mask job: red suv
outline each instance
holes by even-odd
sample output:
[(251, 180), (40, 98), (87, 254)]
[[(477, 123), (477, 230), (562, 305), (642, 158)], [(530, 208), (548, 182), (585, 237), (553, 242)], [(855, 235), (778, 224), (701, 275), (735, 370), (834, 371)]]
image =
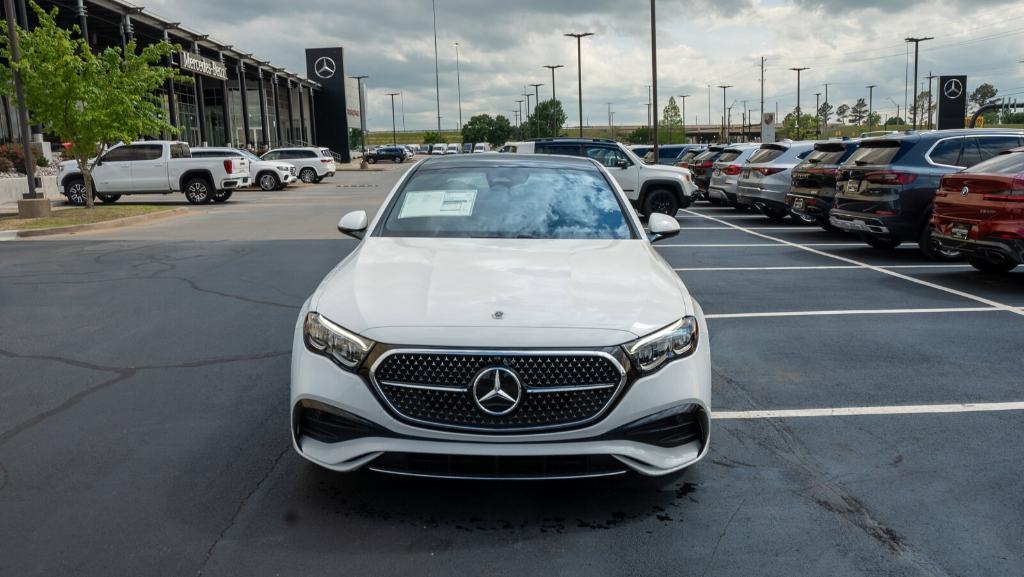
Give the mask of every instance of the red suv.
[(982, 272), (999, 273), (1008, 272), (1024, 262), (1024, 148), (1016, 148), (973, 166), (965, 171), (944, 176), (936, 196), (932, 221), (933, 226), (932, 237), (947, 248), (961, 251), (966, 254), (971, 265)]

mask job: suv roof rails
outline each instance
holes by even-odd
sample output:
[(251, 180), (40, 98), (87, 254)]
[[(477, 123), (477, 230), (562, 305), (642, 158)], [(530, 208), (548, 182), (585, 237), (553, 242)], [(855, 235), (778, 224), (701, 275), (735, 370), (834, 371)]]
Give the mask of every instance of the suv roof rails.
[(559, 141), (576, 141), (599, 142), (614, 143), (618, 141), (612, 139), (592, 138), (566, 137), (546, 137), (542, 138), (527, 139), (526, 142), (536, 142)]

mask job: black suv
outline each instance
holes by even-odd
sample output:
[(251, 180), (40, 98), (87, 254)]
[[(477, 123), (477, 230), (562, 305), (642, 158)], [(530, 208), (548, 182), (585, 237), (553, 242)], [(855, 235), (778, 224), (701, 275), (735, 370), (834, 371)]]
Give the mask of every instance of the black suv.
[(807, 221), (814, 221), (827, 231), (836, 230), (829, 222), (829, 215), (836, 193), (836, 179), (840, 166), (859, 148), (861, 139), (843, 139), (816, 143), (810, 155), (793, 169), (790, 192), (786, 196), (786, 204), (789, 211)]
[(866, 243), (875, 248), (892, 249), (906, 241), (916, 241), (927, 256), (939, 261), (951, 261), (961, 258), (960, 252), (944, 248), (931, 238), (930, 222), (935, 194), (942, 176), (962, 170), (1007, 150), (1021, 146), (1024, 131), (1000, 129), (960, 129), (952, 130), (907, 133), (895, 136), (866, 139), (842, 166), (837, 176), (837, 192), (829, 220), (832, 225), (843, 230), (857, 232)]
[(406, 151), (402, 148), (392, 146), (379, 148), (372, 152), (368, 152), (366, 156), (366, 161), (372, 164), (378, 162), (378, 161), (389, 160), (396, 163), (400, 163), (405, 161), (407, 157)]
[(714, 204), (721, 203), (716, 199), (710, 199), (708, 195), (708, 190), (713, 170), (714, 164), (723, 153), (729, 145), (711, 145), (703, 152), (693, 158), (688, 167), (691, 172), (695, 184), (698, 188), (702, 197)]

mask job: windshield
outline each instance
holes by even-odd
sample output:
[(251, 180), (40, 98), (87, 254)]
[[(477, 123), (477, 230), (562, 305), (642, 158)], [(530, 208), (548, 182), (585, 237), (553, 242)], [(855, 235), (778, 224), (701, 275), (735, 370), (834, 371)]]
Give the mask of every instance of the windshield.
[(600, 172), (590, 169), (506, 166), (423, 169), (413, 174), (392, 202), (379, 231), (380, 237), (467, 238), (609, 239), (618, 240), (636, 238), (615, 192)]
[(999, 155), (975, 165), (964, 171), (966, 173), (997, 174), (1020, 174), (1024, 173), (1024, 152), (1008, 152)]
[(251, 161), (261, 161), (262, 159), (257, 156), (249, 151), (241, 149), (237, 149), (233, 151), (248, 159)]

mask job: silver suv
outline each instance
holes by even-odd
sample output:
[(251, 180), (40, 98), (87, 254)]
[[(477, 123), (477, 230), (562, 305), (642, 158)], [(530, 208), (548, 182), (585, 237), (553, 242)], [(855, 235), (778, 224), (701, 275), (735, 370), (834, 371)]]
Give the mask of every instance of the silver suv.
[(756, 208), (773, 221), (781, 221), (791, 214), (784, 200), (791, 187), (792, 169), (814, 150), (814, 142), (787, 142), (763, 143), (759, 149), (753, 153), (742, 168), (736, 201), (739, 206), (751, 206)]
[(713, 166), (708, 192), (709, 199), (727, 203), (741, 209), (746, 210), (746, 206), (737, 206), (738, 183), (743, 166), (747, 161), (759, 148), (759, 144), (736, 144), (725, 149), (722, 154), (716, 161)]
[(337, 169), (334, 158), (329, 149), (316, 147), (302, 147), (300, 148), (282, 148), (271, 150), (263, 155), (262, 160), (269, 161), (284, 161), (297, 167), (299, 179), (305, 183), (318, 183), (326, 177), (334, 176)]

